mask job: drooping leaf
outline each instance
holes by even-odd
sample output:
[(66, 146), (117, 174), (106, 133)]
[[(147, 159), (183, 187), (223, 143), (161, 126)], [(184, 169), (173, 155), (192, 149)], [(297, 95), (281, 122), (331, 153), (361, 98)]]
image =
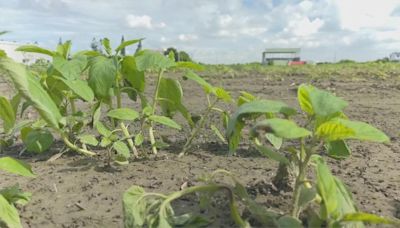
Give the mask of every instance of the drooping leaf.
[(29, 201), (31, 198), (32, 194), (28, 192), (23, 192), (18, 185), (18, 184), (15, 185), (10, 187), (6, 187), (6, 188), (0, 190), (0, 195), (2, 195), (9, 203), (14, 204), (26, 205)]
[(158, 71), (167, 69), (176, 65), (176, 63), (167, 57), (158, 52), (147, 50), (145, 50), (140, 52), (138, 56), (136, 58), (136, 64), (138, 71), (154, 70)]
[(256, 145), (257, 150), (263, 155), (269, 158), (284, 164), (289, 164), (289, 160), (283, 155), (278, 152), (274, 151), (271, 149), (267, 147), (259, 145)]
[(351, 151), (349, 147), (347, 145), (345, 141), (341, 140), (336, 140), (338, 141), (334, 141), (328, 142), (325, 146), (325, 147), (329, 156), (334, 158), (337, 159), (343, 159), (348, 157), (351, 155)]
[(132, 45), (141, 41), (145, 39), (143, 38), (139, 39), (137, 39), (129, 40), (125, 41), (118, 46), (115, 50), (117, 53), (119, 52), (126, 47)]
[(89, 62), (90, 67), (89, 70), (89, 79), (88, 81), (89, 85), (93, 90), (97, 98), (102, 99), (108, 99), (110, 94), (110, 90), (113, 86), (115, 82), (117, 71), (116, 67), (114, 63), (113, 59), (110, 59), (103, 56), (98, 56), (92, 58)]
[(201, 65), (196, 63), (190, 62), (181, 61), (176, 63), (176, 68), (182, 68), (198, 71), (203, 71), (204, 69), (205, 68)]
[(0, 66), (7, 71), (13, 82), (16, 88), (19, 92), (26, 100), (31, 101), (36, 110), (38, 111), (42, 118), (46, 120), (50, 126), (56, 129), (60, 128), (59, 127), (59, 123), (62, 117), (56, 105), (51, 98), (48, 93), (44, 90), (39, 81), (35, 79), (33, 75), (32, 75), (27, 71), (26, 67), (21, 64), (16, 63), (10, 59), (5, 58), (0, 60)]
[(162, 124), (166, 126), (180, 130), (181, 130), (181, 126), (178, 124), (173, 120), (169, 118), (164, 116), (153, 115), (149, 117), (149, 119), (155, 122)]
[(277, 222), (279, 225), (279, 227), (286, 228), (303, 228), (302, 222), (298, 219), (297, 218), (286, 215), (281, 217), (280, 217)]
[(237, 106), (241, 106), (242, 104), (247, 103), (251, 101), (253, 101), (257, 99), (254, 95), (249, 93), (245, 91), (240, 91), (240, 95), (237, 100)]
[(220, 131), (215, 125), (211, 125), (211, 127), (210, 125), (211, 129), (218, 138), (224, 143), (226, 143), (226, 141), (223, 135)]
[(215, 87), (215, 95), (220, 99), (227, 103), (231, 102), (232, 100), (231, 96), (230, 96), (229, 92), (228, 92), (222, 88), (218, 87)]
[(290, 120), (275, 118), (271, 118), (273, 119), (267, 119), (259, 122), (255, 125), (253, 129), (259, 129), (263, 130), (267, 133), (269, 133), (273, 134), (278, 137), (288, 139), (292, 139), (304, 137), (312, 135), (311, 134), (311, 132), (304, 128), (299, 127), (296, 123)]
[(14, 111), (14, 109), (9, 101), (6, 97), (0, 96), (0, 119), (4, 120), (3, 121), (3, 123), (4, 131), (7, 132), (11, 130), (15, 124), (16, 119), (16, 115)]
[(57, 54), (61, 56), (65, 59), (67, 59), (70, 53), (71, 46), (72, 44), (70, 40), (67, 41), (62, 44), (57, 45), (56, 51), (56, 55)]
[(54, 141), (52, 134), (48, 131), (47, 130), (33, 129), (27, 133), (26, 137), (23, 138), (23, 141), (26, 147), (27, 151), (37, 153), (41, 153), (48, 150), (52, 145)]
[(145, 193), (144, 189), (138, 186), (132, 186), (123, 194), (123, 198), (122, 202), (123, 202), (124, 225), (126, 227), (141, 227), (144, 225), (146, 218), (146, 204), (145, 199), (142, 198)]
[(22, 161), (18, 160), (8, 157), (3, 157), (1, 158), (0, 159), (0, 170), (3, 170), (12, 173), (28, 177), (35, 177), (34, 173), (33, 173), (30, 165)]
[(337, 197), (338, 193), (336, 186), (335, 180), (326, 164), (325, 163), (322, 158), (318, 158), (317, 161), (316, 173), (317, 175), (317, 187), (319, 195), (322, 197), (323, 201), (323, 206), (327, 214), (326, 216), (337, 216), (336, 212), (338, 207)]
[(145, 79), (144, 72), (137, 69), (136, 64), (135, 58), (132, 56), (125, 56), (122, 61), (121, 66), (121, 71), (123, 76), (136, 91), (140, 92), (144, 92), (145, 86)]
[(115, 109), (111, 110), (107, 113), (107, 117), (108, 115), (109, 117), (121, 120), (128, 120), (132, 121), (138, 118), (139, 117), (139, 113), (136, 111), (132, 109), (128, 108), (118, 108), (120, 109)]
[(275, 134), (270, 133), (266, 133), (265, 135), (266, 139), (270, 142), (275, 149), (279, 150), (281, 148), (283, 141), (283, 139), (274, 135)]
[(59, 56), (55, 56), (53, 60), (53, 67), (59, 72), (60, 72), (63, 77), (68, 80), (73, 80), (80, 79), (80, 76), (83, 71), (86, 67), (87, 63), (87, 59), (86, 56), (81, 55), (69, 60)]
[(355, 133), (353, 129), (349, 128), (342, 124), (336, 121), (329, 121), (322, 124), (317, 128), (316, 133), (317, 136), (329, 142), (331, 141), (335, 141), (345, 139), (355, 135)]
[(203, 78), (191, 71), (189, 71), (185, 74), (185, 78), (187, 78), (194, 81), (198, 84), (203, 87), (207, 94), (213, 91), (214, 89), (214, 87), (206, 81)]
[(113, 54), (111, 53), (111, 49), (110, 40), (107, 38), (103, 38), (101, 41), (104, 48), (107, 54), (109, 55)]
[(3, 222), (9, 227), (12, 228), (22, 228), (22, 227), (17, 209), (4, 198), (3, 195), (0, 194), (0, 225), (2, 221)]
[(300, 194), (299, 201), (298, 205), (303, 208), (307, 208), (306, 207), (316, 196), (316, 189), (312, 187), (313, 188), (309, 188), (304, 185), (301, 185), (300, 188)]
[(42, 48), (34, 45), (22, 45), (17, 48), (16, 51), (28, 52), (33, 53), (37, 53), (47, 55), (52, 57), (56, 54), (54, 52), (47, 49)]
[(297, 91), (298, 93), (297, 97), (298, 101), (299, 104), (302, 110), (310, 115), (313, 115), (314, 113), (314, 112), (310, 97), (310, 93), (314, 90), (314, 87), (309, 85), (303, 84), (299, 86)]
[(113, 143), (113, 147), (117, 152), (117, 154), (122, 156), (126, 159), (128, 159), (130, 157), (130, 153), (129, 148), (124, 142), (120, 141), (117, 141)]
[(371, 223), (374, 224), (388, 224), (400, 226), (400, 220), (395, 220), (382, 217), (377, 215), (367, 213), (359, 212), (355, 212), (357, 213), (353, 213), (345, 214), (340, 221), (343, 225), (346, 225), (346, 222), (354, 222), (358, 221)]

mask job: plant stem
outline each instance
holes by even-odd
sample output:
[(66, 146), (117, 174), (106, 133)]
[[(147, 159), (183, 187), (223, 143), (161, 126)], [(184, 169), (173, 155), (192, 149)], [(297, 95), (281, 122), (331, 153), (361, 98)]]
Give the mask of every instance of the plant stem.
[(227, 190), (230, 203), (229, 204), (232, 218), (239, 227), (247, 227), (247, 222), (243, 221), (238, 210), (234, 196), (234, 194), (230, 188), (224, 185), (210, 184), (211, 185), (194, 186), (171, 194), (164, 200), (160, 206), (160, 210), (159, 213), (160, 217), (166, 217), (166, 208), (172, 201), (181, 197), (185, 195), (197, 192), (211, 192), (221, 190)]
[(79, 153), (83, 154), (87, 156), (96, 156), (97, 154), (88, 150), (77, 147), (77, 146), (70, 142), (67, 136), (63, 135), (62, 138), (65, 144), (71, 149)]
[[(157, 107), (158, 94), (161, 81), (164, 70), (160, 70), (158, 74), (158, 76), (156, 86), (154, 91), (152, 109), (152, 115), (156, 114), (155, 113), (156, 105)], [(149, 134), (153, 154), (157, 154), (157, 149), (155, 143), (156, 143), (155, 140), (153, 126), (153, 121), (150, 121)]]
[(73, 98), (69, 98), (69, 100), (71, 107), (71, 115), (75, 114), (76, 112), (76, 107), (75, 102)]
[(138, 158), (138, 152), (131, 137), (129, 132), (127, 128), (121, 120), (120, 125), (120, 126), (124, 135), (127, 139), (126, 139), (130, 148), (131, 148), (132, 152), (133, 153), (135, 158)]
[(187, 152), (191, 147), (192, 142), (195, 137), (197, 137), (197, 136), (201, 129), (203, 129), (204, 125), (205, 124), (209, 114), (212, 110), (216, 103), (217, 103), (218, 99), (216, 99), (213, 103), (209, 103), (209, 105), (205, 111), (205, 112), (202, 117), (199, 124), (197, 124), (195, 128), (191, 131), (191, 135), (190, 136), (186, 142), (180, 154), (179, 153), (179, 157), (181, 157), (187, 153)]

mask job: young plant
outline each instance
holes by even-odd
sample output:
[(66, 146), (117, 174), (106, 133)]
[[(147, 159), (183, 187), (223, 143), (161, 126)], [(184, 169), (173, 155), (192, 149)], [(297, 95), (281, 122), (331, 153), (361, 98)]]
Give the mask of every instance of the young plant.
[[(29, 201), (31, 197), (31, 193), (24, 192), (19, 189), (18, 185), (16, 185), (11, 187), (7, 187), (3, 189), (0, 189), (0, 226), (3, 227), (22, 228), (18, 212), (15, 206), (16, 204), (25, 205)], [(22, 161), (18, 160), (8, 157), (2, 157), (0, 160), (0, 170), (19, 175), (27, 177), (35, 177), (30, 166)]]
[[(195, 125), (192, 129), (190, 135), (187, 139), (186, 143), (185, 143), (183, 148), (179, 155), (180, 156), (184, 155), (191, 149), (193, 140), (197, 137), (207, 122), (209, 118), (208, 118), (212, 111), (218, 112), (222, 117), (223, 121), (228, 117), (228, 113), (220, 108), (216, 107), (219, 102), (222, 101), (228, 103), (232, 102), (232, 99), (229, 93), (220, 87), (215, 87), (210, 84), (202, 78), (193, 72), (189, 70), (184, 77), (195, 82), (200, 85), (203, 89), (206, 95), (207, 101), (207, 107), (199, 117), (199, 120), (193, 125)], [(226, 142), (224, 137), (219, 130), (214, 124), (211, 124), (211, 128), (216, 135), (221, 141)]]
[[(350, 193), (342, 182), (331, 174), (322, 156), (326, 155), (336, 159), (346, 158), (350, 156), (351, 152), (345, 140), (352, 139), (380, 142), (388, 142), (389, 138), (379, 130), (363, 122), (351, 121), (344, 115), (343, 110), (347, 105), (345, 101), (325, 91), (320, 90), (310, 85), (301, 85), (298, 89), (298, 100), (301, 108), (306, 114), (306, 122), (304, 127), (299, 127), (293, 120), (269, 116), (265, 119), (256, 123), (251, 132), (256, 148), (264, 155), (285, 165), (290, 168), (295, 177), (293, 196), (293, 207), (290, 215), (295, 219), (299, 219), (302, 212), (308, 212), (307, 223), (320, 226), (324, 224), (330, 227), (335, 227), (350, 223), (353, 226), (361, 226), (362, 222), (391, 223), (393, 222), (374, 215), (360, 212), (354, 204)], [(311, 166), (315, 166), (316, 180), (310, 179), (309, 172)], [(282, 141), (298, 141), (283, 148)], [(268, 142), (269, 146), (263, 145), (264, 140)]]
[[(243, 186), (228, 172), (224, 170), (218, 170), (208, 176), (204, 176), (201, 180), (204, 184), (186, 188), (180, 191), (174, 192), (166, 195), (158, 193), (148, 193), (142, 188), (138, 186), (132, 186), (124, 193), (123, 198), (124, 224), (126, 228), (135, 227), (161, 227), (165, 228), (172, 227), (202, 227), (210, 225), (211, 221), (202, 216), (191, 213), (180, 215), (176, 215), (174, 210), (171, 204), (172, 202), (188, 195), (199, 194), (200, 204), (202, 208), (208, 207), (214, 194), (218, 192), (226, 193), (226, 198), (233, 221), (240, 227), (250, 227), (248, 223), (241, 217), (237, 203), (241, 200), (241, 196), (247, 197), (247, 194)], [(228, 184), (215, 182), (215, 176), (218, 174), (223, 174), (231, 177), (234, 183), (233, 186)]]

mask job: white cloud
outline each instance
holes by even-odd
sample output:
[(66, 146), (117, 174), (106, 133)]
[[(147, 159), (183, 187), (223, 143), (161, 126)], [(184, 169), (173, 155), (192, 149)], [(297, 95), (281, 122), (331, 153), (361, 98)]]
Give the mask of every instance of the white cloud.
[(220, 27), (226, 27), (230, 25), (233, 19), (232, 16), (228, 15), (220, 15), (218, 19), (218, 23)]
[(193, 34), (179, 34), (178, 38), (180, 41), (184, 41), (184, 42), (196, 40), (198, 39), (198, 36)]
[(134, 28), (143, 28), (150, 29), (153, 27), (152, 23), (152, 19), (150, 16), (146, 15), (138, 16), (130, 14), (126, 16), (126, 21), (129, 27)]
[(324, 25), (324, 21), (319, 18), (313, 19), (315, 20), (310, 20), (308, 17), (304, 16), (305, 17), (296, 18), (290, 21), (289, 20), (288, 26), (284, 30), (288, 32), (292, 32), (295, 36), (309, 36), (318, 32), (319, 29)]

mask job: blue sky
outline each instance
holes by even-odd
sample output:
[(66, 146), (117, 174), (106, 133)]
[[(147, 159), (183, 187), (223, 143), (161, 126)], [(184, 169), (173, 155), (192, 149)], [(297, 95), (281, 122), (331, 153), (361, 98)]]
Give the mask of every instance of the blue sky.
[(74, 50), (89, 48), (92, 38), (109, 37), (115, 45), (119, 43), (122, 35), (127, 39), (145, 37), (144, 48), (161, 49), (173, 46), (186, 51), (196, 60), (211, 63), (228, 63), (260, 61), (262, 49), (273, 47), (302, 47), (302, 59), (318, 61), (330, 61), (344, 59), (354, 59), (360, 61), (371, 60), (384, 57), (395, 51), (400, 51), (400, 0), (317, 0), (313, 1), (283, 0), (151, 0), (145, 1), (129, 0), (4, 0), (0, 1), (0, 30), (12, 31), (1, 39), (23, 43), (37, 41), (41, 45), (53, 49), (61, 36), (63, 40), (72, 39)]

